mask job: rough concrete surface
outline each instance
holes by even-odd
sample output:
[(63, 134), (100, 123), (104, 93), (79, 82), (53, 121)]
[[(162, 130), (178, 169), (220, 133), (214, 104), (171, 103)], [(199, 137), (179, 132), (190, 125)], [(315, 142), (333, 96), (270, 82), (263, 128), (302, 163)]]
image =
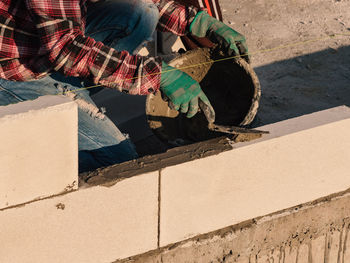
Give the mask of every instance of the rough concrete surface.
[(86, 183), (90, 185), (113, 185), (119, 181), (126, 178), (145, 173), (155, 171), (159, 171), (166, 167), (205, 157), (218, 154), (232, 149), (231, 141), (225, 137), (221, 137), (196, 144), (188, 145), (171, 149), (164, 153), (146, 156), (142, 158), (103, 168), (98, 169), (92, 172), (80, 174), (81, 184)]
[(141, 255), (117, 261), (119, 263), (149, 263), (208, 262), (212, 263), (216, 262), (260, 263), (343, 263), (350, 262), (350, 244), (349, 240), (350, 218), (350, 194), (345, 192), (340, 195), (326, 198), (307, 204), (298, 206), (267, 216), (246, 221), (234, 226), (225, 228), (208, 234), (203, 235)]
[[(350, 36), (338, 36), (334, 38), (324, 38), (335, 33), (350, 34), (350, 0), (219, 0), (223, 9), (224, 21), (232, 27), (246, 36), (252, 57), (252, 64), (259, 77), (262, 88), (262, 96), (259, 113), (253, 126), (259, 126), (329, 108), (341, 105), (349, 105), (350, 99), (349, 83), (350, 79)], [(344, 241), (348, 227), (348, 214), (341, 214), (348, 210), (349, 197), (326, 204), (318, 208), (291, 215), (289, 221), (280, 228), (275, 228), (276, 221), (266, 224), (267, 233), (280, 232), (282, 237), (285, 232), (290, 236), (282, 244), (282, 258), (274, 261), (268, 259), (279, 253), (279, 249), (261, 249), (260, 254), (265, 256), (265, 261), (260, 257), (258, 262), (309, 262), (348, 262), (350, 257), (346, 255), (350, 249), (346, 249), (348, 242), (344, 246)], [(235, 249), (242, 241), (232, 242), (229, 238), (226, 242), (219, 238), (203, 242), (194, 238), (191, 243), (185, 243), (181, 246), (169, 247), (161, 256), (130, 260), (130, 262), (239, 262), (250, 263), (257, 262), (259, 254), (249, 252), (256, 241), (254, 229), (241, 235), (251, 244), (242, 249), (244, 257), (233, 256)], [(323, 241), (311, 242), (318, 235), (325, 240), (324, 253), (318, 253), (323, 260), (316, 259), (314, 248), (318, 246)], [(260, 51), (309, 40), (316, 40), (311, 42), (260, 53)], [(322, 226), (308, 227), (315, 221), (329, 218), (334, 217)], [(292, 240), (297, 242), (295, 246), (286, 245)], [(286, 226), (296, 229), (290, 233)]]

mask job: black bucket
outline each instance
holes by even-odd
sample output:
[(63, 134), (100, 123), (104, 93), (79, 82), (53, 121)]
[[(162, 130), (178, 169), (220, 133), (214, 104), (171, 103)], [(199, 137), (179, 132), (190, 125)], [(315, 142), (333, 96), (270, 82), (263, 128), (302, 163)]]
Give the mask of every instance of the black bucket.
[[(170, 65), (180, 69), (188, 74), (193, 78), (200, 83), (202, 89), (209, 99), (215, 111), (216, 115), (215, 123), (220, 125), (245, 126), (249, 125), (255, 117), (258, 109), (261, 92), (260, 85), (258, 78), (251, 66), (243, 59), (234, 60), (224, 58), (211, 49), (204, 48), (187, 52), (171, 61)], [(156, 95), (148, 95), (146, 102), (146, 112), (149, 125), (155, 134), (164, 142), (170, 145), (182, 145), (205, 140), (220, 136), (223, 134), (210, 131), (207, 126), (208, 124), (203, 113), (199, 112), (195, 117), (188, 119), (185, 115), (169, 108), (167, 102), (163, 100), (159, 91)]]

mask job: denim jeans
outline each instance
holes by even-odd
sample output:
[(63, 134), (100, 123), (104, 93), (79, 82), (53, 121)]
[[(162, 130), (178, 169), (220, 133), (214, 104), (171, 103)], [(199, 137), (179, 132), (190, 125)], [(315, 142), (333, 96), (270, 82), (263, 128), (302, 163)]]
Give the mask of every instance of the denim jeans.
[[(92, 84), (75, 77), (66, 77), (59, 73), (55, 72), (39, 80), (24, 82), (17, 82), (0, 79), (0, 106), (21, 102), (21, 101), (32, 100), (44, 95), (52, 95), (63, 94), (61, 92), (79, 90), (68, 94), (75, 95), (75, 99), (78, 104), (78, 120), (79, 172), (83, 172), (137, 158), (137, 154), (133, 143), (124, 135), (119, 130), (108, 117), (103, 114), (96, 106), (90, 97), (91, 93), (97, 91), (88, 89), (78, 90)], [(157, 7), (152, 4), (144, 3), (140, 0), (105, 0), (91, 5), (88, 10), (86, 29), (85, 35), (103, 43), (118, 50), (126, 50), (131, 53), (152, 36), (159, 19), (159, 15)]]

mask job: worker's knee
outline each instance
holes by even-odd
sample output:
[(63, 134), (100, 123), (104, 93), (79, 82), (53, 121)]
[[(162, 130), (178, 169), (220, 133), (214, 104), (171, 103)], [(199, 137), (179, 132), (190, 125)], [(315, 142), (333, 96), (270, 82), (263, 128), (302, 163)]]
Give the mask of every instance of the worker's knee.
[(155, 30), (159, 20), (159, 13), (158, 9), (156, 5), (152, 3), (146, 3), (139, 0), (140, 4), (139, 9), (138, 7), (140, 19), (137, 24), (136, 22), (135, 29), (137, 31), (138, 31), (144, 35), (146, 39), (151, 38)]
[(99, 2), (90, 6), (87, 13), (86, 35), (92, 37), (97, 41), (100, 41), (107, 45), (114, 48), (119, 51), (125, 50), (132, 53), (141, 45), (146, 41), (151, 40), (159, 20), (159, 12), (157, 6), (149, 2), (146, 3), (142, 0), (108, 0)]
[(108, 31), (110, 28), (117, 32), (119, 36), (123, 32), (127, 35), (132, 34), (135, 30), (147, 33), (149, 34), (149, 31), (154, 31), (159, 19), (159, 12), (157, 6), (151, 2), (145, 2), (142, 0), (112, 0), (110, 1), (101, 1), (89, 6), (87, 14), (86, 34), (94, 36), (102, 31)]

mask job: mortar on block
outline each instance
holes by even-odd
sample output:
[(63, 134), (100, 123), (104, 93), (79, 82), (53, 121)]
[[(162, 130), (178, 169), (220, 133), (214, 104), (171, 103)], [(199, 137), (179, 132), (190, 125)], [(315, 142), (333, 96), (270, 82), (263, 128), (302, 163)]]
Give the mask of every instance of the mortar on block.
[[(232, 126), (247, 126), (252, 122), (256, 115), (259, 105), (261, 93), (260, 84), (257, 76), (249, 64), (244, 59), (227, 59), (218, 51), (214, 49), (204, 48), (186, 52), (171, 61), (169, 65), (178, 68), (188, 74), (194, 79), (199, 82), (202, 89), (207, 96), (215, 111), (216, 115), (215, 123), (219, 125)], [(185, 115), (169, 108), (167, 101), (163, 99), (159, 91), (156, 95), (152, 94), (147, 97), (146, 104), (146, 112), (149, 125), (158, 138), (170, 146), (177, 146), (207, 140), (224, 134), (209, 130), (207, 120), (202, 112), (197, 113), (193, 118), (189, 119)]]

